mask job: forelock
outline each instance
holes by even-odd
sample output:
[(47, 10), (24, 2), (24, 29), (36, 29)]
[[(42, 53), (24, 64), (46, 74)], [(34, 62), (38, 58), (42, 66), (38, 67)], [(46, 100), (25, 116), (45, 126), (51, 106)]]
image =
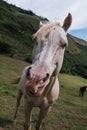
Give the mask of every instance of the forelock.
[(54, 29), (58, 26), (61, 26), (60, 23), (56, 22), (48, 22), (48, 23), (42, 26), (33, 36), (34, 39), (38, 39), (36, 40), (38, 41), (42, 40), (40, 39), (46, 36), (50, 31)]

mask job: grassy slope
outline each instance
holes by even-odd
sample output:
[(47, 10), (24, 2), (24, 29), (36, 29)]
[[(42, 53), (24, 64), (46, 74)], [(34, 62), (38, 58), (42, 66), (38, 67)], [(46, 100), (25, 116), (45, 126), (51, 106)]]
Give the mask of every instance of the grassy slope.
[[(61, 86), (59, 99), (54, 106), (52, 110), (46, 118), (45, 121), (45, 125), (43, 125), (43, 129), (52, 130), (87, 130), (87, 91), (83, 99), (79, 97), (78, 98), (79, 87), (84, 85), (87, 84), (86, 80), (80, 77), (73, 76), (62, 74), (60, 74), (59, 77)], [(14, 6), (10, 6), (7, 4), (2, 2), (2, 0), (0, 2), (0, 45), (3, 44), (8, 45), (11, 47), (10, 52), (5, 55), (7, 55), (18, 58), (19, 59), (25, 59), (31, 55), (32, 48), (33, 46), (32, 35), (37, 29), (40, 18), (34, 15), (31, 15), (24, 13), (24, 11)], [(22, 61), (16, 60), (0, 55), (0, 126), (4, 127), (5, 129), (6, 130), (18, 130), (22, 129), (23, 122), (24, 120), (23, 104), (22, 102), (18, 115), (17, 122), (16, 126), (12, 121), (13, 117), (13, 114), (15, 110), (16, 99), (17, 93), (17, 87), (16, 85), (12, 85), (10, 84), (10, 80), (14, 79), (15, 77), (20, 75), (23, 68), (28, 64)], [(80, 73), (85, 73), (87, 69), (86, 70), (87, 62), (87, 51), (87, 47), (83, 47), (77, 44), (78, 43), (80, 42), (78, 38), (78, 41), (77, 39), (72, 37), (68, 37), (69, 42), (69, 46), (67, 50), (65, 55), (63, 68), (66, 73), (78, 73), (74, 71), (76, 71), (80, 65), (79, 70), (83, 72)], [(33, 117), (35, 121), (37, 117), (37, 112), (34, 109), (34, 111)], [(31, 124), (35, 125), (35, 122)], [(79, 43), (82, 44), (84, 43)]]
[[(40, 130), (45, 130), (67, 130), (87, 130), (87, 91), (85, 94), (84, 98), (80, 98), (78, 95), (79, 91), (79, 87), (87, 84), (87, 80), (83, 79), (84, 78), (68, 75), (64, 74), (60, 74), (59, 76), (60, 84), (60, 91), (59, 100), (57, 100), (55, 105), (53, 106), (52, 110), (44, 120), (43, 129)], [(12, 120), (15, 109), (16, 100), (17, 92), (17, 86), (15, 85), (11, 85), (10, 82), (11, 80), (20, 75), (23, 68), (28, 65), (27, 63), (17, 60), (12, 59), (4, 56), (0, 55), (0, 126), (4, 127), (5, 129), (6, 130), (22, 130), (22, 128), (24, 120), (24, 114), (23, 99), (19, 110), (19, 111), (17, 119), (17, 124), (14, 124)], [(38, 112), (34, 108), (33, 115), (33, 120), (36, 120)], [(33, 126), (32, 130), (34, 130), (35, 122), (32, 122)]]
[(31, 55), (32, 47), (33, 47), (32, 34), (34, 34), (36, 31), (37, 30), (40, 19), (40, 18), (33, 14), (34, 15), (29, 14), (29, 12), (27, 13), (25, 13), (25, 11), (21, 9), (11, 5), (5, 3), (0, 1), (0, 44), (5, 44), (10, 46), (10, 51), (9, 49), (8, 55), (14, 57), (21, 59), (25, 59)]
[(76, 37), (75, 40), (73, 39), (73, 35), (72, 38), (69, 34), (68, 36), (69, 46), (66, 48), (64, 62), (62, 69), (62, 71), (60, 72), (67, 73), (75, 75), (79, 75), (83, 77), (87, 78), (87, 59), (86, 61), (87, 57), (87, 45), (86, 45), (87, 43), (85, 42), (84, 41), (85, 46), (83, 45), (81, 45), (82, 40), (81, 42), (79, 38), (77, 43), (76, 41), (75, 43)]

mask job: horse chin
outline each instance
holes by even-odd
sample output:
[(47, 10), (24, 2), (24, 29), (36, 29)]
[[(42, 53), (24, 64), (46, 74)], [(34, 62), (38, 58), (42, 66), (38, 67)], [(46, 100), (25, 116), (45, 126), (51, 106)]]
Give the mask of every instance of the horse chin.
[(38, 97), (42, 95), (43, 95), (43, 94), (45, 87), (43, 87), (45, 86), (41, 87), (38, 91), (34, 93), (28, 90), (26, 92), (28, 96), (34, 97)]

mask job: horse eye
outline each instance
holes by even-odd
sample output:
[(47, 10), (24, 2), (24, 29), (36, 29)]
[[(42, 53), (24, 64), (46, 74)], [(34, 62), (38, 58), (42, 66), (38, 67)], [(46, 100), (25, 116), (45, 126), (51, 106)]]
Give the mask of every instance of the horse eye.
[(50, 37), (49, 36), (49, 33), (47, 33), (45, 37), (46, 38)]
[(36, 40), (35, 44), (38, 45), (38, 42)]
[(33, 39), (36, 45), (38, 44), (37, 39), (37, 37), (34, 37)]
[(60, 46), (63, 48), (65, 48), (67, 45), (67, 43), (64, 43)]
[(65, 42), (63, 46), (66, 47), (67, 45)]

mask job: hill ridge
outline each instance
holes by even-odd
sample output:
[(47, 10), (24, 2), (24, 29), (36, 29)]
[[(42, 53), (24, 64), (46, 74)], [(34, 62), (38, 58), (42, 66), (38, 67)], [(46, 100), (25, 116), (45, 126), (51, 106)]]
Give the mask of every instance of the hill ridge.
[[(38, 29), (40, 20), (46, 20), (48, 19), (44, 18), (38, 16), (31, 11), (24, 10), (14, 5), (9, 4), (2, 0), (0, 2), (0, 54), (2, 54), (11, 57), (15, 59), (20, 59), (28, 62), (32, 62), (32, 56), (31, 58), (32, 53), (33, 45), (34, 47), (34, 42), (32, 39), (32, 34), (34, 34), (37, 30)], [(62, 70), (61, 71), (62, 73), (66, 73), (83, 76), (83, 77), (87, 78), (87, 42), (83, 40), (69, 34), (67, 35), (69, 44), (68, 48), (66, 48), (65, 56)]]

